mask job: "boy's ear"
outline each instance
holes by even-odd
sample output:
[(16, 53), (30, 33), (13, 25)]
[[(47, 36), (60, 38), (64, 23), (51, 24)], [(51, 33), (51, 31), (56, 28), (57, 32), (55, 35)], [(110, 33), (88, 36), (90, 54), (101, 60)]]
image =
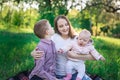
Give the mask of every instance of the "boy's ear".
[(49, 33), (49, 31), (47, 29), (45, 33), (48, 35)]

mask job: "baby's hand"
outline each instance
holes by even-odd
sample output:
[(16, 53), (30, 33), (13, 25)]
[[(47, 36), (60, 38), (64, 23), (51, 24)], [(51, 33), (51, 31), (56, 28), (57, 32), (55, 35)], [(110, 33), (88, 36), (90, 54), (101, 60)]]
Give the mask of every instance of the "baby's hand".
[(58, 51), (58, 53), (63, 53), (64, 52), (63, 49), (60, 48)]
[(105, 61), (105, 58), (102, 56), (100, 59), (100, 60)]

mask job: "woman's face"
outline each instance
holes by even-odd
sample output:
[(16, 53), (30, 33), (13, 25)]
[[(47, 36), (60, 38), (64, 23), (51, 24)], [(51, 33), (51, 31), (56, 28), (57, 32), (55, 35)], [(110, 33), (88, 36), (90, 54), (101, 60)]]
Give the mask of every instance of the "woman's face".
[(63, 36), (68, 36), (69, 32), (69, 26), (68, 22), (64, 19), (60, 18), (57, 22), (57, 26), (58, 30), (61, 34)]

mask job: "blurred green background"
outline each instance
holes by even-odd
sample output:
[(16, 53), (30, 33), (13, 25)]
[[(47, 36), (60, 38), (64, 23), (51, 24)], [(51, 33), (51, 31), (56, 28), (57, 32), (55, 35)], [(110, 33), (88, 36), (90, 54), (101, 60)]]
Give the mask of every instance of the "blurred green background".
[(0, 0), (0, 80), (5, 80), (10, 77), (15, 75), (16, 74), (21, 71), (28, 70), (26, 69), (30, 70), (33, 67), (34, 63), (33, 64), (33, 59), (30, 54), (31, 52), (36, 46), (39, 41), (39, 39), (34, 35), (33, 31), (33, 27), (36, 21), (37, 21), (44, 18), (44, 19), (48, 19), (54, 28), (54, 18), (59, 15), (66, 15), (69, 19), (76, 32), (78, 32), (82, 29), (87, 29), (92, 33), (92, 37), (94, 41), (95, 48), (106, 58), (106, 61), (87, 61), (86, 64), (86, 68), (87, 73), (92, 74), (96, 74), (103, 78), (105, 80), (119, 80), (120, 78), (120, 1), (118, 0)]

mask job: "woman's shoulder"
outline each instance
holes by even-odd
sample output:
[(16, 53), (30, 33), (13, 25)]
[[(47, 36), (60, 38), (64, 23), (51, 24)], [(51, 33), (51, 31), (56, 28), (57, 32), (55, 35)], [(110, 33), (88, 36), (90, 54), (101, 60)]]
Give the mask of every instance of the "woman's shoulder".
[(56, 39), (60, 39), (60, 35), (56, 33), (51, 37), (51, 40), (55, 41)]
[(52, 38), (56, 38), (60, 37), (60, 35), (56, 33), (50, 38), (54, 39)]
[(56, 33), (51, 37), (56, 37), (60, 36), (60, 35)]

